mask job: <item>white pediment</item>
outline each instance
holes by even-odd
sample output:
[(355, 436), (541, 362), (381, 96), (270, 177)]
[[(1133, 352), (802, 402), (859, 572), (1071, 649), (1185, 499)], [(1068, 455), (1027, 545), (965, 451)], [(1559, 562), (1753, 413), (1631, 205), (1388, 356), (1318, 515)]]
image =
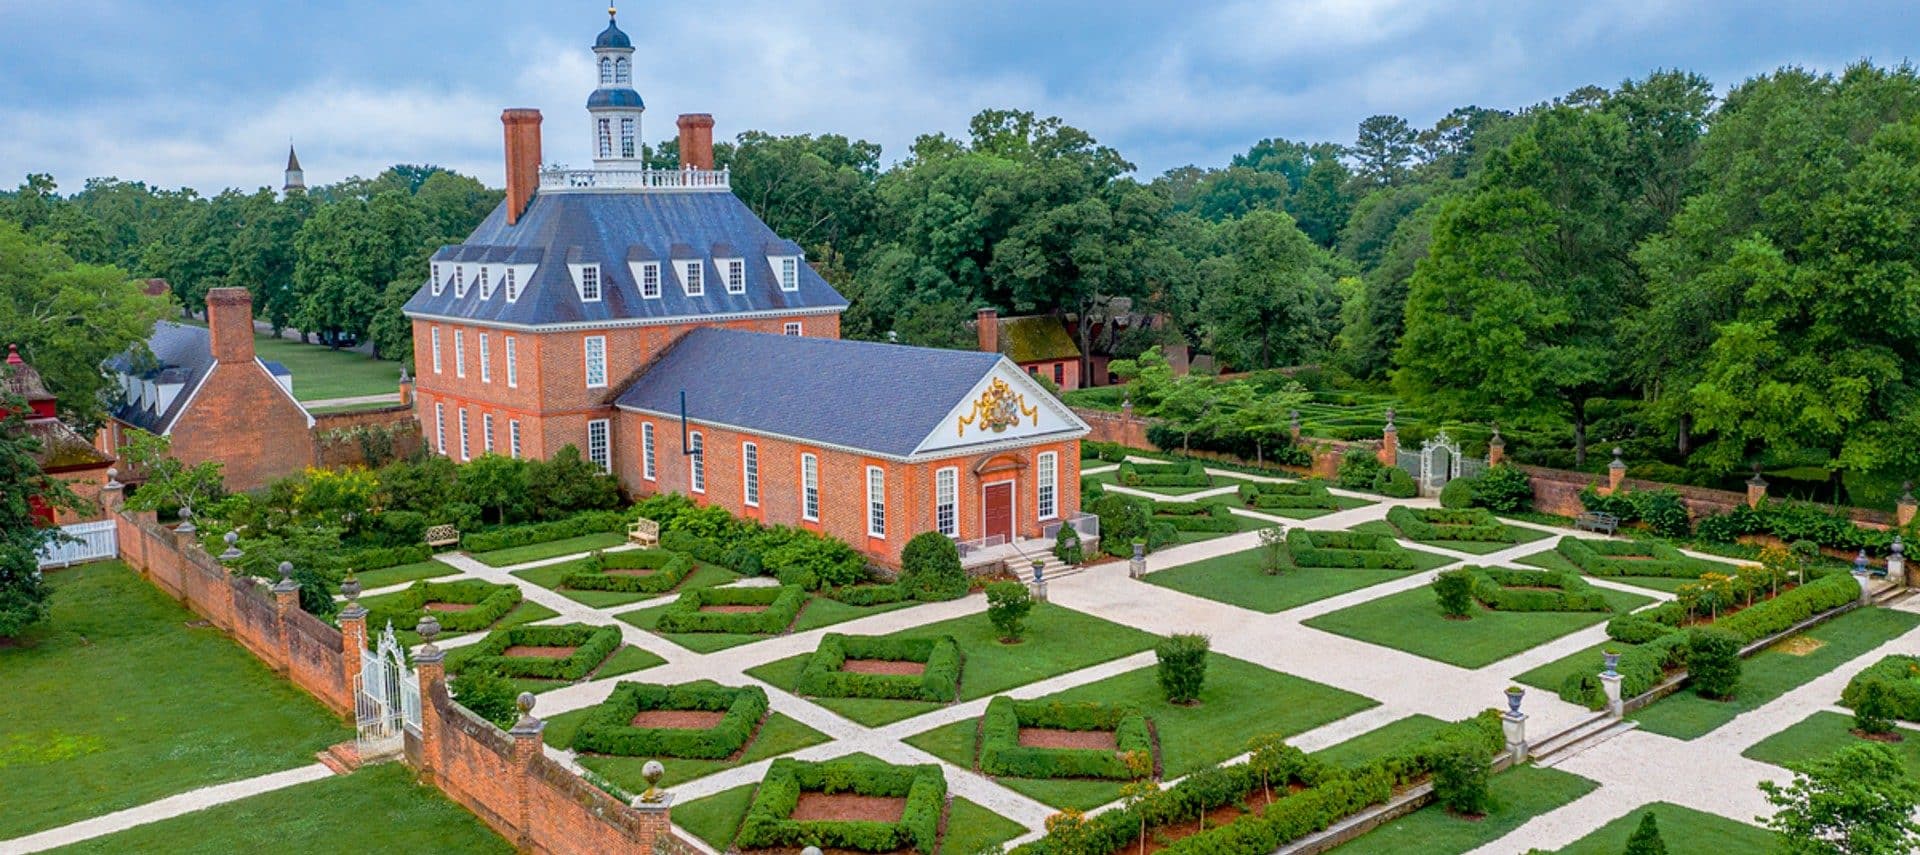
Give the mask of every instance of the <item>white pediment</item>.
[(913, 453), (917, 456), (964, 449), (971, 447), (1085, 435), (1090, 429), (1084, 422), (1017, 365), (1004, 358), (981, 379)]

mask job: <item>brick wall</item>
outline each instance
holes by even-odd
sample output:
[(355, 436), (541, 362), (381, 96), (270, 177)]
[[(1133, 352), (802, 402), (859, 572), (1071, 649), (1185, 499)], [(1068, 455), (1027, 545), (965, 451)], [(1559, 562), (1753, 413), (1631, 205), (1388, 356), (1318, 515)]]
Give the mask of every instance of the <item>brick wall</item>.
[(1093, 441), (1118, 444), (1145, 450), (1158, 450), (1146, 437), (1147, 428), (1153, 423), (1149, 419), (1125, 416), (1116, 412), (1075, 407), (1072, 411), (1093, 429), (1086, 439)]
[[(424, 440), (410, 403), (370, 410), (316, 415), (312, 431), (315, 448), (315, 464), (324, 467), (340, 467), (354, 465), (378, 466), (385, 460), (370, 459), (369, 451), (378, 456), (382, 445), (387, 446), (386, 459), (406, 459), (419, 451)], [(361, 439), (361, 433), (376, 430), (382, 438)]]

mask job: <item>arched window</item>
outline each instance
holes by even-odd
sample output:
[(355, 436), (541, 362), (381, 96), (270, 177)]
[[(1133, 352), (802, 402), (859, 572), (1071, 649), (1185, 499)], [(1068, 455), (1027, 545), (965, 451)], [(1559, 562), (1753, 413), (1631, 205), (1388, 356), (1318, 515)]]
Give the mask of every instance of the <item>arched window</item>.
[(602, 57), (599, 62), (599, 77), (601, 85), (607, 85), (612, 83), (614, 79), (613, 61), (607, 57)]
[(624, 58), (615, 59), (614, 72), (614, 82), (617, 84), (625, 85), (631, 83), (630, 68), (630, 63), (628, 59)]

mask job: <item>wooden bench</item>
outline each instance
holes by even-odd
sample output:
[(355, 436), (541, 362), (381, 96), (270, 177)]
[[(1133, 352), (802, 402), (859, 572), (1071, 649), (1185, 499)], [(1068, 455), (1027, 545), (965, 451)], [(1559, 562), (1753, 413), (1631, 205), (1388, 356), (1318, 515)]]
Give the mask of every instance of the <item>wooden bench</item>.
[(1603, 532), (1610, 535), (1616, 533), (1620, 523), (1619, 516), (1603, 512), (1588, 511), (1577, 515), (1574, 519), (1574, 528), (1597, 532)]
[(628, 531), (628, 539), (631, 543), (645, 547), (658, 546), (660, 530), (658, 522), (649, 519), (641, 518), (630, 525)]
[(424, 538), (426, 544), (435, 548), (457, 545), (460, 539), (460, 533), (454, 525), (448, 524), (429, 526), (425, 531)]

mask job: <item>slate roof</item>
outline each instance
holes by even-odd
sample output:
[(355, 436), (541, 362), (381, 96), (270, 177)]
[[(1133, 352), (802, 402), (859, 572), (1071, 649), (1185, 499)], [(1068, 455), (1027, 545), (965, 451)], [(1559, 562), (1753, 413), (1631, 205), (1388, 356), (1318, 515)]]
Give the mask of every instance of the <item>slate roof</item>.
[[(139, 406), (130, 401), (120, 403), (110, 415), (130, 425), (155, 433), (165, 433), (179, 416), (213, 365), (210, 331), (206, 328), (160, 320), (146, 344), (152, 360), (130, 350), (109, 360), (106, 364), (109, 369), (141, 379), (150, 379), (159, 384), (181, 384), (182, 388), (163, 413), (150, 406)], [(281, 363), (261, 360), (261, 364), (275, 377), (290, 376), (291, 372)]]
[(999, 351), (1019, 365), (1033, 362), (1078, 359), (1081, 355), (1078, 347), (1059, 318), (1041, 315), (997, 319)]
[(1002, 358), (999, 354), (750, 332), (704, 327), (687, 332), (616, 398), (617, 406), (678, 417), (680, 392), (685, 389), (688, 419), (897, 457), (908, 457)]
[[(754, 312), (845, 309), (848, 301), (805, 263), (799, 264), (799, 290), (782, 292), (767, 256), (802, 255), (799, 245), (779, 237), (732, 193), (711, 191), (537, 193), (517, 225), (507, 225), (504, 201), (461, 245), (444, 247), (433, 255), (435, 261), (538, 264), (516, 301), (508, 303), (502, 283), (483, 301), (479, 287), (469, 287), (463, 299), (449, 286), (436, 296), (427, 282), (404, 307), (408, 314), (527, 326), (657, 320)], [(568, 263), (599, 263), (604, 296), (598, 303), (580, 300)], [(661, 297), (642, 299), (627, 260), (661, 260)], [(672, 258), (704, 260), (704, 296), (687, 298)], [(745, 260), (745, 294), (730, 295), (713, 258), (737, 257)]]

